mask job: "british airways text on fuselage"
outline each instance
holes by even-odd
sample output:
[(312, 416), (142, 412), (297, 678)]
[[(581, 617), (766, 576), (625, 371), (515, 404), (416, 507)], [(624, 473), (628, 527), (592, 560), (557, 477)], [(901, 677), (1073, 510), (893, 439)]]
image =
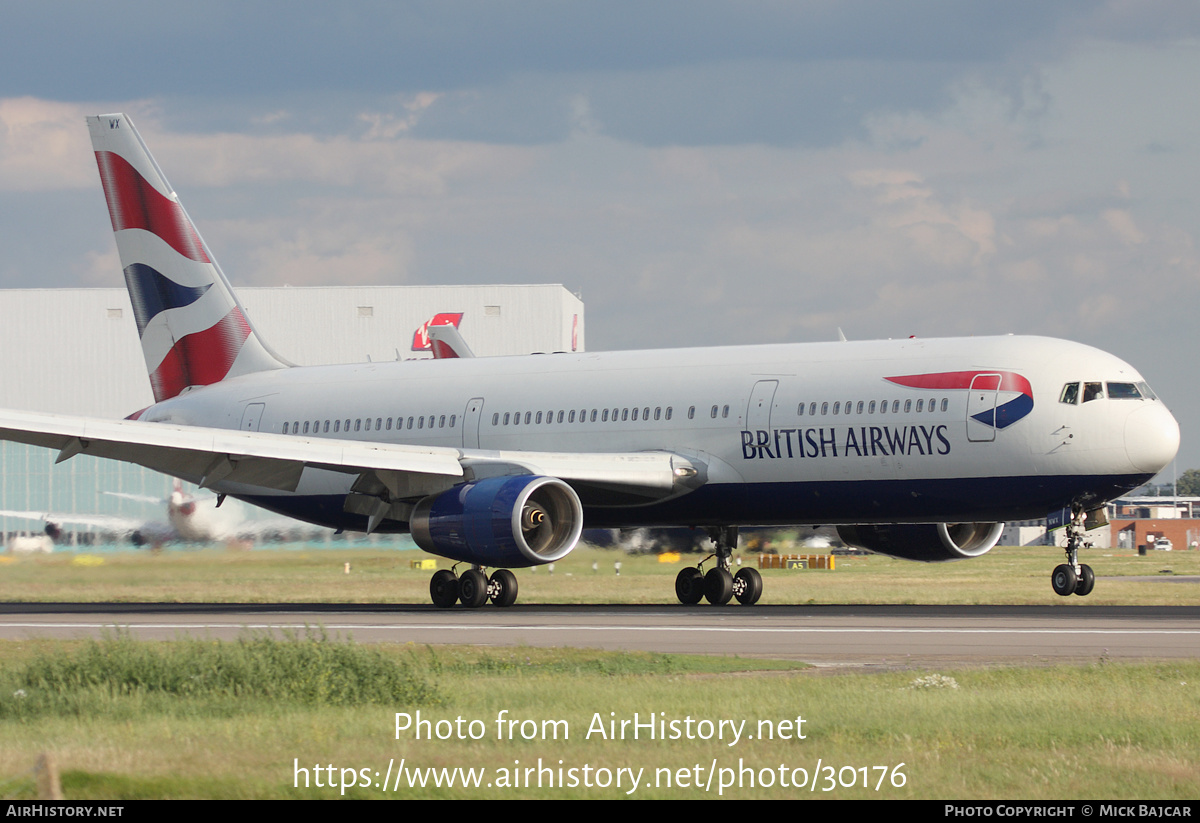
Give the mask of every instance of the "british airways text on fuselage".
[(741, 430), (742, 457), (747, 460), (893, 456), (930, 456), (951, 454), (951, 445), (946, 424), (929, 425), (792, 428), (777, 428), (769, 430)]

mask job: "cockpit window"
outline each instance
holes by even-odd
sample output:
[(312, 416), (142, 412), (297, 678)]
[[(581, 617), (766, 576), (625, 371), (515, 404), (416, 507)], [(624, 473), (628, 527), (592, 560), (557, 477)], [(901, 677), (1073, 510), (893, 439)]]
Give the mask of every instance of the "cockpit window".
[(1084, 384), (1084, 390), (1083, 403), (1090, 402), (1090, 401), (1104, 398), (1103, 385), (1098, 382), (1090, 382)]
[(1136, 385), (1131, 383), (1124, 383), (1108, 382), (1107, 387), (1108, 395), (1110, 399), (1141, 399), (1141, 395)]
[(1142, 397), (1151, 400), (1155, 400), (1158, 398), (1150, 388), (1146, 382), (1143, 381), (1136, 384), (1141, 393)]
[(1076, 405), (1079, 401), (1079, 394), (1080, 384), (1077, 382), (1065, 384), (1060, 395), (1060, 403)]

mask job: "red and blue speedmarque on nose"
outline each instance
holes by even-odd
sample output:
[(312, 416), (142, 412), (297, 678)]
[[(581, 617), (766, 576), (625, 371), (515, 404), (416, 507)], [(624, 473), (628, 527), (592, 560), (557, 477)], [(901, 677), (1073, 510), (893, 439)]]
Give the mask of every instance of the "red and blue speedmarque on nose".
[(994, 393), (994, 402), (987, 405), (984, 410), (971, 415), (971, 419), (1001, 430), (1017, 422), (1029, 414), (1034, 406), (1032, 386), (1027, 378), (1015, 372), (995, 370), (977, 370), (901, 376), (886, 378), (890, 382), (910, 388), (944, 391), (974, 391)]

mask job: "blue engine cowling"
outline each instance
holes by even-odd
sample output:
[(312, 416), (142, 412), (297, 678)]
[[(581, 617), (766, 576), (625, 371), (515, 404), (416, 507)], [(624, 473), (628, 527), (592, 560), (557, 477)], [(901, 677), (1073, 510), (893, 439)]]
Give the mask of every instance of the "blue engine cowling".
[(902, 524), (839, 526), (837, 530), (840, 538), (849, 545), (894, 557), (925, 562), (941, 562), (981, 556), (996, 545), (1003, 530), (1004, 523), (939, 523), (935, 524)]
[(409, 523), (412, 535), (419, 548), (447, 558), (485, 566), (519, 568), (554, 562), (566, 556), (577, 544), (582, 530), (583, 516), (581, 503), (575, 491), (564, 481), (551, 477), (522, 475), (489, 478), (461, 485), (440, 494), (425, 498), (414, 509)]

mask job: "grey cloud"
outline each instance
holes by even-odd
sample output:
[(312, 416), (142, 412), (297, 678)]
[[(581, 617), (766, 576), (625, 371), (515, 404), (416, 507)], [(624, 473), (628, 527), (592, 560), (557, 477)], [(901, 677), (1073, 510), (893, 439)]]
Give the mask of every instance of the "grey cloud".
[(53, 99), (164, 97), (197, 101), (189, 120), (202, 130), (218, 130), (252, 99), (261, 113), (285, 105), (296, 117), (308, 119), (343, 98), (424, 91), (452, 92), (423, 118), (421, 135), (525, 143), (558, 140), (569, 128), (564, 102), (577, 94), (586, 95), (605, 134), (652, 145), (762, 142), (824, 144), (859, 134), (864, 115), (873, 110), (927, 109), (943, 102), (946, 85), (973, 68), (997, 65), (1068, 28), (1084, 28), (1105, 6), (1095, 2), (959, 2), (951, 0), (774, 3), (703, 0), (572, 2), (545, 0), (508, 4), (469, 0), (433, 2), (214, 2), (192, 7), (127, 2), (43, 4), (5, 3), (6, 34), (0, 35), (0, 96), (31, 94)]

